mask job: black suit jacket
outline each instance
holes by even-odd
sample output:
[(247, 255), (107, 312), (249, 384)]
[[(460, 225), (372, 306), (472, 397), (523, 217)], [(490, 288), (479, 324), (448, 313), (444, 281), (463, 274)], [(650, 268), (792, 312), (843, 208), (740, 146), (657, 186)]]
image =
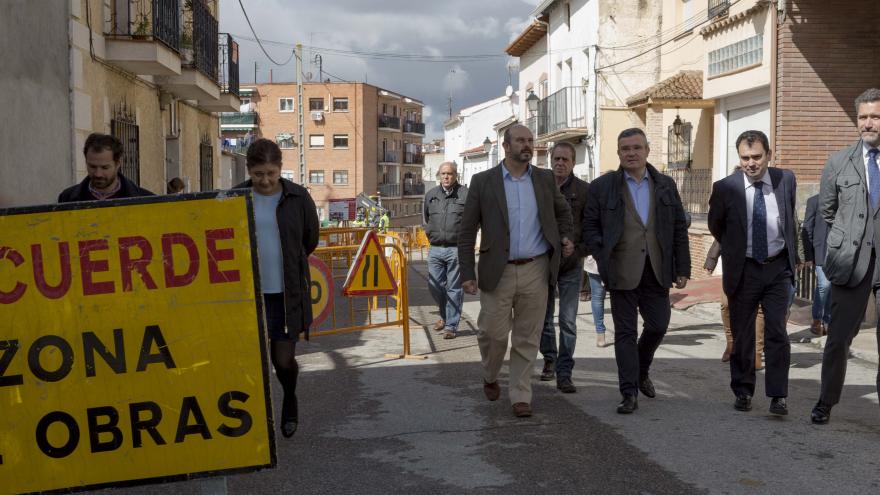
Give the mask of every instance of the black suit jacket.
[[(459, 261), (462, 281), (477, 280), (480, 290), (492, 291), (497, 287), (507, 263), (510, 243), (510, 234), (507, 203), (501, 164), (490, 169), (476, 174), (472, 177), (460, 226), (458, 241)], [(550, 246), (550, 275), (549, 284), (555, 284), (559, 270), (561, 255), (561, 241), (563, 237), (572, 238), (572, 224), (570, 207), (556, 185), (552, 171), (531, 166), (531, 177), (543, 235)], [(477, 274), (474, 250), (477, 230), (481, 230), (480, 259)]]
[[(614, 275), (610, 269), (610, 255), (622, 236), (624, 226), (625, 204), (624, 194), (629, 194), (626, 183), (623, 169), (619, 168), (598, 178), (591, 182), (583, 222), (583, 236), (590, 252), (597, 263), (602, 281), (609, 287), (615, 287)], [(657, 238), (662, 254), (662, 279), (658, 281), (663, 287), (670, 287), (678, 276), (691, 277), (691, 265), (687, 221), (680, 196), (673, 179), (661, 173), (649, 163), (647, 169), (653, 182), (655, 202), (655, 226)]]
[(807, 200), (805, 217), (801, 232), (804, 251), (804, 261), (808, 262), (812, 262), (817, 266), (822, 266), (824, 262), (826, 254), (826, 243), (829, 226), (822, 216), (818, 214), (818, 195), (814, 195)]
[[(748, 219), (743, 173), (738, 171), (714, 183), (709, 203), (708, 228), (721, 245), (721, 257), (723, 261), (723, 286), (725, 294), (731, 296), (736, 290), (740, 282), (746, 259)], [(768, 169), (779, 212), (783, 219), (783, 236), (791, 273), (794, 275), (798, 260), (796, 240), (797, 234), (795, 218), (796, 181), (792, 172), (788, 170), (772, 167)]]

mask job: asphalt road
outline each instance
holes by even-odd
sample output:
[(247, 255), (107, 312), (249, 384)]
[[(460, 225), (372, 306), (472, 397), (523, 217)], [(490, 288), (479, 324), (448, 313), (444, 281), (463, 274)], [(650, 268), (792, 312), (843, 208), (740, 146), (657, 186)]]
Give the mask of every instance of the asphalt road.
[[(502, 399), (489, 403), (482, 394), (478, 347), (472, 330), (479, 308), (476, 298), (467, 298), (463, 336), (446, 341), (429, 329), (437, 317), (425, 285), (423, 264), (413, 263), (410, 283), (413, 353), (429, 356), (424, 360), (395, 360), (383, 355), (401, 351), (400, 330), (377, 330), (318, 338), (299, 346), (301, 423), (295, 438), (287, 440), (278, 435), (278, 468), (219, 479), (114, 490), (109, 493), (232, 493), (359, 494), (388, 493), (621, 494), (880, 493), (880, 413), (875, 386), (876, 364), (852, 359), (842, 402), (834, 410), (829, 426), (810, 425), (809, 412), (818, 395), (820, 350), (808, 344), (793, 344), (788, 417), (770, 416), (760, 374), (753, 412), (734, 411), (727, 366), (720, 362), (724, 341), (717, 305), (703, 305), (687, 312), (674, 311), (671, 328), (655, 359), (652, 375), (659, 396), (653, 399), (641, 397), (637, 413), (625, 417), (614, 412), (619, 397), (613, 347), (596, 348), (589, 304), (581, 303), (575, 371), (576, 394), (564, 395), (555, 390), (555, 382), (537, 382), (540, 359), (535, 370), (533, 418), (514, 419), (506, 393), (506, 375), (501, 375)], [(807, 329), (794, 329), (793, 342)], [(273, 392), (280, 395), (280, 386), (273, 380)]]

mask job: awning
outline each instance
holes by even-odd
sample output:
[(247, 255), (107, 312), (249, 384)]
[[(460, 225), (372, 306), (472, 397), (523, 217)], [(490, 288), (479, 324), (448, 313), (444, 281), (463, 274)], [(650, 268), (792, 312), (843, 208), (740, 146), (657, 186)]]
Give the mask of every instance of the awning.
[(686, 106), (686, 102), (690, 101), (697, 102), (702, 100), (703, 86), (703, 72), (698, 70), (679, 71), (680, 72), (634, 95), (626, 100), (626, 104), (630, 108), (648, 104), (671, 102), (677, 103), (681, 106)]

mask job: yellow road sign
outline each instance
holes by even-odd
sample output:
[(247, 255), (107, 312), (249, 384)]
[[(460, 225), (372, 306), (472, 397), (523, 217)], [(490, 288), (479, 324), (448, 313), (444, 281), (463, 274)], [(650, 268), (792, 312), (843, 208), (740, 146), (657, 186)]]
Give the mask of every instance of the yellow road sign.
[(275, 466), (274, 436), (269, 424), (268, 368), (255, 279), (254, 232), (250, 220), (251, 200), (243, 191), (221, 195), (215, 193), (0, 210), (0, 430), (0, 492), (38, 492), (169, 480)]
[(332, 309), (335, 294), (334, 290), (332, 274), (330, 270), (324, 262), (319, 258), (315, 256), (309, 256), (310, 278), (310, 295), (312, 307), (313, 320), (312, 324), (315, 328), (322, 323), (329, 315)]
[(397, 285), (391, 269), (388, 263), (375, 231), (371, 230), (366, 233), (358, 250), (354, 262), (348, 272), (342, 293), (347, 296), (394, 295), (397, 290)]

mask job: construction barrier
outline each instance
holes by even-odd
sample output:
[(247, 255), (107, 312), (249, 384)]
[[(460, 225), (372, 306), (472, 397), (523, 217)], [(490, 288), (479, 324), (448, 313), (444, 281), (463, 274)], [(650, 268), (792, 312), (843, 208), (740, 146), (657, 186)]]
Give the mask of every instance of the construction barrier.
[[(411, 356), (407, 284), (407, 246), (403, 237), (397, 232), (374, 234), (377, 241), (371, 252), (362, 249), (372, 230), (367, 228), (332, 228), (322, 230), (320, 236), (322, 242), (310, 259), (312, 280), (311, 297), (313, 307), (314, 321), (309, 335), (316, 337), (376, 329), (389, 329), (400, 328), (402, 332), (403, 352), (390, 357), (425, 359), (425, 356)], [(346, 280), (351, 277), (354, 270), (358, 270), (356, 282), (363, 285), (346, 296), (343, 290)], [(377, 261), (365, 263), (357, 258), (359, 254), (363, 257), (368, 255)], [(380, 295), (371, 295), (378, 292), (385, 292)]]

